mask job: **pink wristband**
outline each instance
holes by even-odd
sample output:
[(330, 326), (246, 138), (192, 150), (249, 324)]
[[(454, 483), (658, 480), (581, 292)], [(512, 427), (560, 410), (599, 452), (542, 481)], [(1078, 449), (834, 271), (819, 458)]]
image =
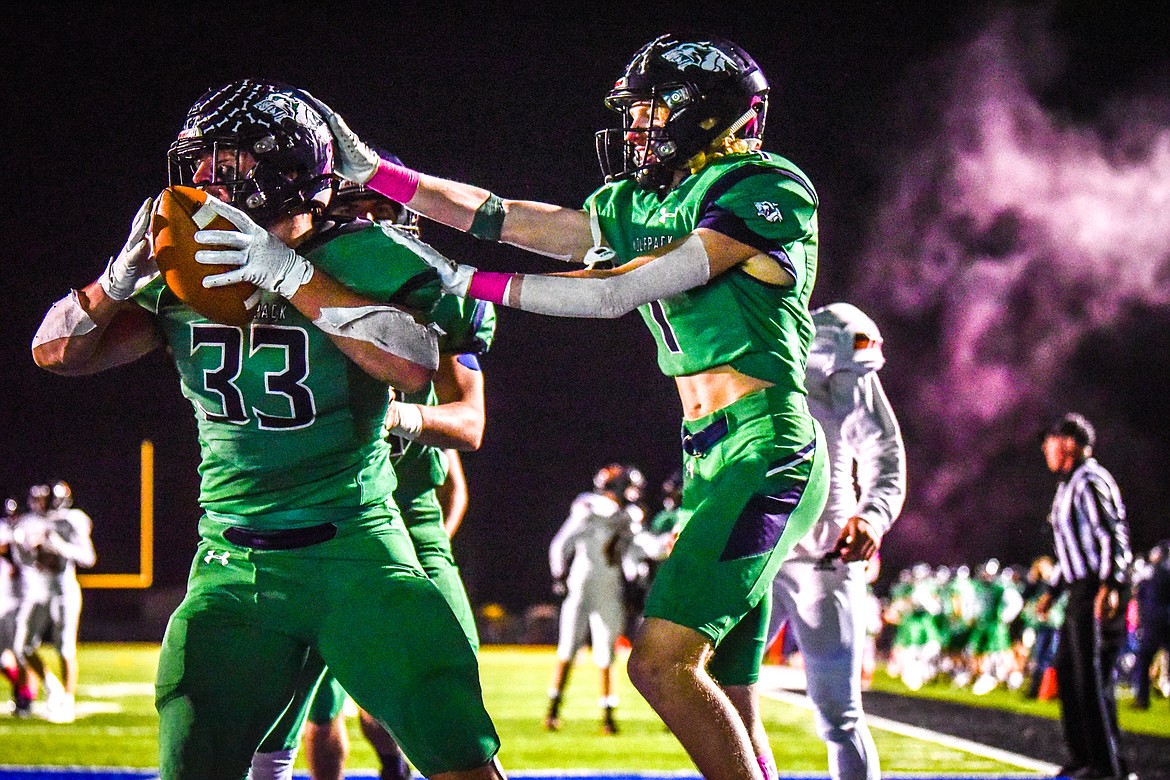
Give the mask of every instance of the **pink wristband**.
[(518, 274), (480, 271), (475, 271), (472, 276), (468, 290), (468, 297), (488, 301), (499, 304), (503, 304), (509, 282)]
[(419, 172), (380, 158), (376, 171), (366, 184), (369, 188), (398, 202), (404, 204), (410, 201), (417, 191), (419, 183)]

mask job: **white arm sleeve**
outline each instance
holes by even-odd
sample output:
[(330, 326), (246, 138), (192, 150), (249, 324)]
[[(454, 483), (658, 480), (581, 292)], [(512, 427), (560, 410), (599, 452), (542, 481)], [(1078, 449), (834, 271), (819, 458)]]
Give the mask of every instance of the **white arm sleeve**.
[(589, 507), (578, 498), (571, 507), (570, 514), (550, 543), (549, 554), (550, 571), (554, 579), (560, 579), (567, 575), (567, 569), (570, 562), (570, 550), (577, 534), (579, 533), (590, 514)]
[(595, 318), (616, 318), (634, 310), (637, 306), (674, 295), (704, 284), (710, 279), (709, 260), (701, 238), (693, 233), (673, 249), (639, 267), (625, 273), (599, 278), (534, 275), (518, 275), (512, 279), (506, 301), (507, 305), (526, 311), (555, 316)]
[(901, 512), (906, 492), (906, 468), (904, 447), (899, 426), (876, 372), (870, 372), (864, 377), (861, 403), (858, 411), (868, 419), (864, 429), (870, 430), (870, 435), (857, 445), (857, 467), (860, 498), (857, 515), (863, 518), (881, 534), (885, 534)]
[(438, 335), (433, 328), (419, 323), (408, 313), (390, 306), (373, 305), (360, 307), (325, 307), (320, 309), (320, 317), (313, 323), (325, 333), (368, 342), (388, 353), (433, 370), (438, 367)]
[(44, 343), (58, 339), (85, 335), (96, 328), (96, 324), (84, 310), (79, 302), (77, 291), (73, 290), (65, 297), (54, 303), (47, 313), (33, 338), (31, 346), (35, 348)]

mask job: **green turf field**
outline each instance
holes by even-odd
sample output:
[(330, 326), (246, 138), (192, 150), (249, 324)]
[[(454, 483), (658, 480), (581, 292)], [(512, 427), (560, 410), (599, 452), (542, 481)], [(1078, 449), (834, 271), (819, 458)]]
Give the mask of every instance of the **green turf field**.
[[(526, 648), (488, 646), (480, 653), (485, 698), (502, 738), (501, 762), (508, 769), (694, 770), (685, 753), (633, 688), (623, 672), (617, 675), (621, 703), (618, 709), (619, 736), (602, 736), (598, 727), (596, 671), (583, 654), (567, 689), (560, 733), (548, 733), (541, 728), (547, 687), (554, 661), (552, 647)], [(37, 718), (23, 719), (0, 715), (0, 765), (54, 765), (156, 767), (156, 722), (151, 685), (157, 654), (157, 645), (86, 644), (80, 649), (81, 680), (78, 697), (79, 720), (71, 724), (53, 724)], [(877, 729), (873, 730), (885, 772), (922, 774), (975, 773), (1022, 774), (1021, 768), (945, 746)], [(815, 735), (811, 713), (799, 706), (765, 700), (763, 713), (782, 773), (826, 772), (825, 748)], [(375, 758), (358, 731), (356, 718), (349, 718), (352, 769), (375, 768)]]

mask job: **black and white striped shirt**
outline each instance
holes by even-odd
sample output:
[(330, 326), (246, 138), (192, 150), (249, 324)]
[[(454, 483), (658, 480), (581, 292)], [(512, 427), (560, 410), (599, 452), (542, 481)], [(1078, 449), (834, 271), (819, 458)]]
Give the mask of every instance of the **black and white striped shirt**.
[(1093, 458), (1088, 457), (1057, 488), (1049, 518), (1054, 533), (1057, 568), (1053, 581), (1070, 584), (1079, 580), (1094, 578), (1102, 582), (1122, 584), (1127, 582), (1132, 558), (1124, 505), (1117, 485), (1110, 473)]

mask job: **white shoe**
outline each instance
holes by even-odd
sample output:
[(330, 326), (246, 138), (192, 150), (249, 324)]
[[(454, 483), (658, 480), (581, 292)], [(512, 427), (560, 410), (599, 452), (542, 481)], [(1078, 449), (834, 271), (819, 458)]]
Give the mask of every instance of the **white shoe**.
[(74, 694), (62, 692), (56, 693), (47, 701), (44, 716), (45, 720), (54, 723), (71, 723), (75, 721), (76, 711)]
[(994, 676), (985, 674), (979, 677), (972, 686), (972, 694), (979, 696), (984, 695), (995, 689), (998, 685), (998, 681)]

